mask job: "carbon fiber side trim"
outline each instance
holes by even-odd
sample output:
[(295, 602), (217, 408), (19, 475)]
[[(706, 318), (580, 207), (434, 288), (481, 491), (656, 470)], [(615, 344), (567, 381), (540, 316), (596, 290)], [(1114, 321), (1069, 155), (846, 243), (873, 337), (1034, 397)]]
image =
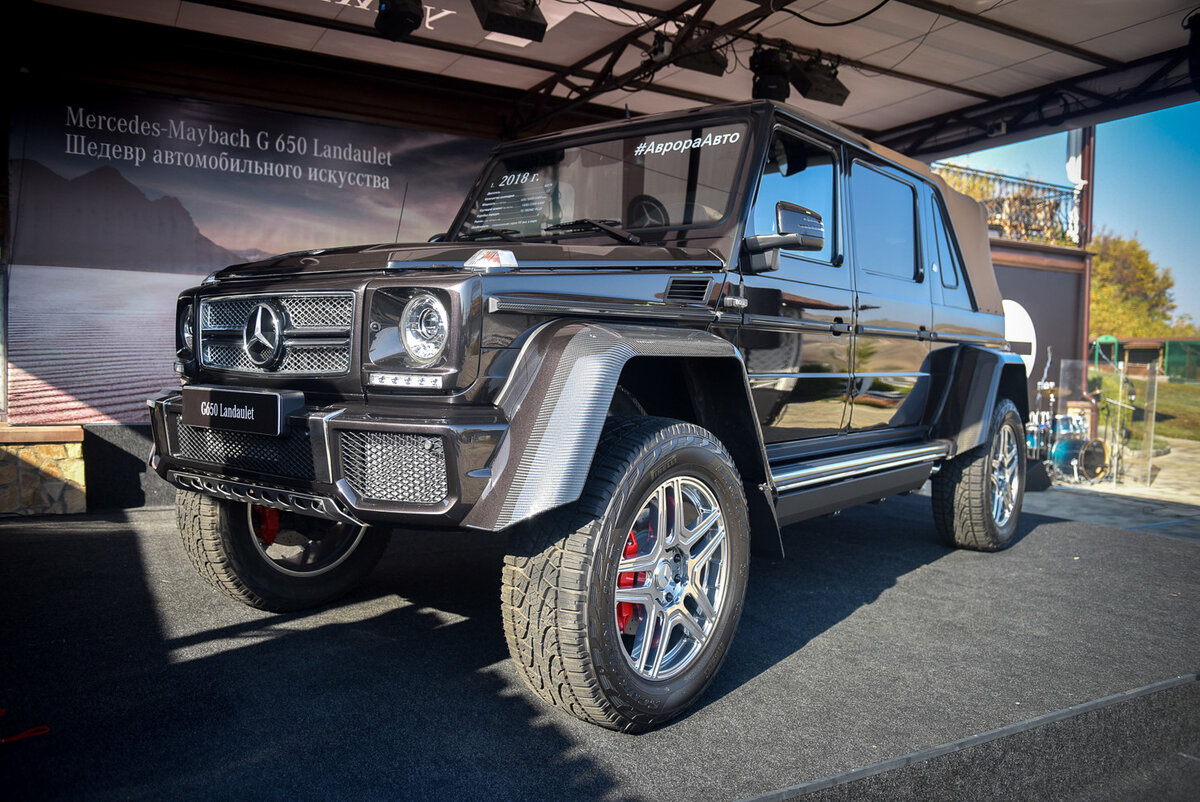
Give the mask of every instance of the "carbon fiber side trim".
[(492, 477), (481, 498), (464, 521), (465, 526), (495, 531), (578, 498), (582, 490), (617, 382), (625, 363), (638, 356), (741, 359), (733, 344), (705, 331), (648, 326), (560, 321), (544, 326), (524, 348), (496, 401), (511, 422), (508, 432), (498, 448), (491, 467)]

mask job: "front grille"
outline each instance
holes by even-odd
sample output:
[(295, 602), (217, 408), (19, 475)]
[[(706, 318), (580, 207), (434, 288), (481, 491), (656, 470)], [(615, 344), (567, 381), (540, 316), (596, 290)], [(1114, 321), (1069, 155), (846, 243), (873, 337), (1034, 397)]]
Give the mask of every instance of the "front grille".
[[(202, 299), (200, 306), (200, 356), (203, 367), (224, 371), (268, 375), (274, 374), (318, 376), (347, 375), (351, 366), (354, 295), (350, 292), (332, 293), (284, 293)], [(277, 312), (286, 336), (279, 359), (267, 369), (251, 363), (243, 345), (243, 331), (259, 303), (269, 303)]]
[(341, 431), (340, 436), (343, 474), (353, 490), (362, 497), (377, 500), (429, 505), (442, 502), (448, 494), (447, 471), (443, 440), (437, 437), (391, 432)]
[(189, 426), (180, 422), (177, 427), (177, 448), (174, 457), (213, 465), (235, 470), (241, 470), (312, 481), (315, 477), (310, 439), (307, 428), (290, 427), (279, 437), (216, 429)]

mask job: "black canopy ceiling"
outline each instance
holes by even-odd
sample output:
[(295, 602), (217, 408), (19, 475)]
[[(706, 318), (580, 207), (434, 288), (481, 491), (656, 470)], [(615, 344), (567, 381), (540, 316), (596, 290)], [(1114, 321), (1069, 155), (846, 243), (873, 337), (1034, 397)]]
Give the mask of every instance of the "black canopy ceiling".
[[(378, 0), (40, 0), (44, 3), (119, 17), (524, 91), (508, 122), (512, 135), (540, 130), (562, 113), (590, 104), (644, 113), (750, 98), (753, 75), (748, 62), (756, 47), (785, 50), (795, 62), (813, 59), (836, 66), (838, 79), (850, 90), (843, 106), (813, 101), (792, 90), (788, 102), (862, 132), (881, 143), (926, 160), (1200, 99), (1188, 78), (1187, 34), (1180, 23), (1196, 5), (1192, 0), (830, 0), (702, 0), (696, 3), (673, 0), (541, 0), (539, 7), (548, 25), (541, 43), (483, 30), (470, 0), (427, 0), (424, 23), (402, 42), (388, 41), (374, 31)], [(716, 76), (679, 66), (681, 56), (716, 51), (728, 66)]]

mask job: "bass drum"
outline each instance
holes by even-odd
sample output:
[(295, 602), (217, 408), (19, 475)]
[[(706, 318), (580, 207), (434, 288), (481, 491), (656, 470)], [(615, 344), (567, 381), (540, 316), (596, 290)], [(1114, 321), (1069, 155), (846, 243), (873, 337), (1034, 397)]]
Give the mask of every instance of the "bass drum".
[(1105, 444), (1098, 440), (1068, 439), (1064, 440), (1060, 439), (1051, 450), (1051, 462), (1057, 475), (1070, 482), (1091, 483), (1103, 478), (1108, 469), (1108, 458)]

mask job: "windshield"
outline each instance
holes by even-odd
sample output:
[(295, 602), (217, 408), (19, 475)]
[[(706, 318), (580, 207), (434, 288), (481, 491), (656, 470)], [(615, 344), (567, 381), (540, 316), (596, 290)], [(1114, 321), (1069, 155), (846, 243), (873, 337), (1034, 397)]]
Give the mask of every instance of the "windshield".
[(560, 236), (581, 232), (595, 236), (597, 228), (579, 224), (590, 220), (625, 230), (673, 228), (709, 225), (726, 217), (747, 138), (745, 123), (695, 127), (544, 150), (505, 158), (493, 164), (455, 237), (460, 239), (494, 237), (503, 239)]

